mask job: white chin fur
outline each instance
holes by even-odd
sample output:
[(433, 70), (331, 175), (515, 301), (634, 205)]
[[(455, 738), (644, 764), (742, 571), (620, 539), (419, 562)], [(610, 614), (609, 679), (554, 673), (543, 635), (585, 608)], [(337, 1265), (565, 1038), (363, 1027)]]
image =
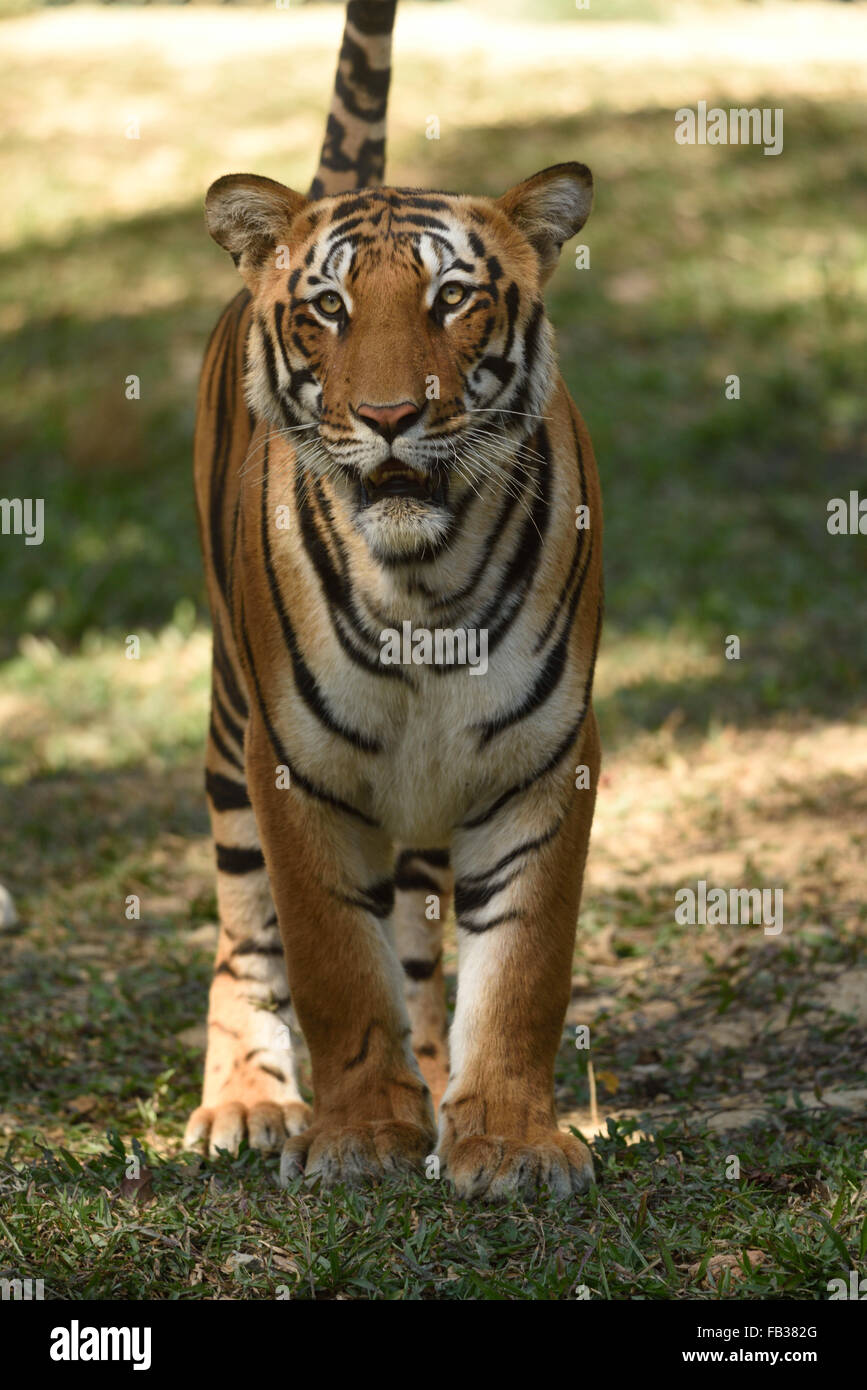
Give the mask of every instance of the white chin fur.
[(443, 507), (421, 506), (408, 499), (392, 497), (376, 503), (360, 512), (356, 518), (356, 524), (373, 554), (385, 557), (419, 554), (442, 539), (448, 530), (449, 516)]

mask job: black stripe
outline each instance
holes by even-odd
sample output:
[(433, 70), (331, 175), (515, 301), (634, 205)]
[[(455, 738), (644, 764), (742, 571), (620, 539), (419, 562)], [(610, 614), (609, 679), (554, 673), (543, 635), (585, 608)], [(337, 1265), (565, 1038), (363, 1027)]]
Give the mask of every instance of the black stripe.
[[(224, 337), (228, 333), (229, 311), (231, 305), (227, 305), (215, 323), (208, 340), (205, 350), (203, 360), (207, 362), (210, 357), (207, 378), (204, 384), (205, 398), (209, 407), (213, 407), (213, 390), (214, 378), (217, 368), (221, 363), (221, 348), (216, 348), (217, 340), (222, 333)], [(241, 290), (234, 298), (250, 294), (245, 290)], [(212, 347), (214, 350), (212, 357)]]
[[(402, 230), (404, 224), (420, 228), (426, 232), (436, 231), (447, 233), (451, 231), (449, 224), (435, 217), (429, 216), (424, 213), (410, 213), (401, 211), (396, 212), (392, 224), (396, 233)], [(451, 246), (446, 237), (438, 237), (437, 240)]]
[(223, 503), (232, 443), (233, 432), (229, 406), (233, 360), (237, 352), (238, 333), (243, 315), (251, 298), (249, 291), (245, 289), (232, 300), (224, 312), (226, 327), (225, 339), (220, 348), (220, 369), (214, 425), (214, 450), (212, 458), (209, 505), (209, 529), (212, 563), (215, 578), (222, 595), (226, 599), (224, 539), (223, 535), (224, 515)]
[(416, 849), (408, 848), (401, 851), (397, 860), (397, 868), (398, 872), (407, 867), (412, 859), (421, 859), (431, 866), (446, 869), (450, 862), (450, 851), (444, 848), (440, 849)]
[(231, 716), (216, 686), (212, 686), (212, 714), (218, 714), (222, 726), (228, 736), (237, 744), (239, 748), (243, 750), (243, 731), (241, 727)]
[(378, 822), (348, 803), (326, 791), (312, 782), (295, 768), (284, 749), (267, 709), (255, 667), (245, 617), (242, 610), (241, 619), (241, 633), (254, 686), (258, 708), (278, 763), (289, 768), (292, 783), (314, 799), (318, 800), (375, 828), (380, 828)]
[(379, 191), (366, 190), (355, 194), (350, 194), (334, 208), (331, 216), (328, 235), (331, 236), (331, 227), (343, 219), (372, 209), (381, 198)]
[[(487, 258), (486, 265), (492, 286), (495, 286), (497, 281), (501, 278), (504, 272), (501, 264), (495, 254)], [(497, 295), (500, 291), (496, 291)]]
[[(332, 111), (327, 118), (325, 139), (320, 158), (320, 166), (332, 172), (355, 173), (360, 187), (380, 178), (384, 169), (385, 149), (385, 139), (366, 139), (361, 143), (357, 155), (351, 156), (343, 152), (342, 145), (346, 132), (342, 124)], [(321, 197), (321, 183), (315, 179), (311, 189), (311, 197)]]
[[(586, 529), (578, 529), (575, 549), (570, 567), (555, 604), (536, 642), (535, 651), (540, 651), (550, 636), (570, 589), (581, 560), (586, 537), (588, 533)], [(573, 414), (570, 410), (570, 422), (577, 456), (582, 504), (586, 503), (587, 491), (583, 453)]]
[(261, 849), (257, 848), (250, 849), (224, 845), (217, 843), (215, 845), (218, 871), (234, 875), (242, 875), (263, 869), (265, 865)]
[(546, 429), (541, 425), (533, 437), (542, 456), (541, 464), (533, 463), (528, 488), (536, 481), (536, 489), (532, 509), (524, 522), (518, 535), (511, 559), (504, 571), (497, 589), (477, 625), (480, 629), (488, 629), (488, 650), (490, 654), (518, 616), (538, 570), (539, 561), (548, 525), (551, 487), (551, 461)]
[(390, 33), (394, 27), (396, 0), (349, 0), (347, 7), (347, 20), (360, 32), (367, 36), (384, 36)]
[(271, 392), (274, 398), (280, 398), (280, 389), (273, 343), (270, 336), (264, 317), (260, 314), (257, 319), (257, 325), (259, 329), (264, 352), (266, 371)]
[(217, 812), (250, 808), (250, 803), (246, 785), (206, 769), (205, 778), (206, 790)]
[(236, 571), (236, 559), (239, 535), (240, 501), (240, 490), (236, 495), (232, 515), (231, 536), (226, 580), (227, 600), (230, 612), (230, 621), (232, 612), (234, 589), (234, 578)]
[(415, 582), (410, 586), (412, 591), (435, 603), (438, 609), (445, 610), (439, 617), (449, 626), (452, 615), (451, 611), (457, 603), (461, 602), (470, 596), (489, 570), (493, 553), (504, 533), (511, 516), (518, 504), (518, 495), (510, 489), (506, 494), (499, 513), (489, 532), (475, 568), (462, 588), (441, 596), (436, 596), (423, 583)]
[[(573, 582), (581, 560), (583, 550), (585, 531), (578, 530), (577, 539), (571, 563), (557, 599), (535, 644), (534, 651), (539, 652), (550, 637), (562, 608)], [(585, 563), (585, 573), (587, 567)]]
[(584, 687), (581, 713), (572, 728), (561, 743), (543, 766), (522, 782), (515, 785), (504, 793), (481, 815), (463, 823), (462, 828), (475, 828), (491, 819), (511, 798), (529, 789), (533, 784), (557, 765), (570, 749), (581, 730), (586, 719), (589, 708), (589, 701), (598, 653), (603, 614), (603, 605), (600, 600), (590, 665)]
[(563, 822), (561, 820), (548, 831), (535, 839), (524, 842), (505, 855), (483, 874), (477, 875), (466, 875), (463, 880), (465, 886), (483, 882), (490, 877), (499, 873), (517, 858), (537, 850), (554, 839), (559, 832)]
[(400, 891), (418, 891), (440, 895), (441, 890), (437, 882), (429, 875), (418, 869), (406, 869), (397, 872), (395, 880), (395, 888)]
[(586, 705), (581, 714), (565, 737), (542, 766), (521, 782), (515, 784), (494, 801), (484, 813), (462, 823), (461, 829), (475, 828), (489, 821), (508, 801), (532, 787), (538, 780), (556, 767), (572, 746), (584, 722), (587, 710)]
[[(378, 652), (375, 656), (368, 655), (363, 644), (371, 642), (364, 630), (351, 585), (343, 579), (333, 564), (328, 549), (317, 528), (307, 493), (303, 471), (299, 468), (296, 475), (296, 511), (299, 519), (302, 541), (309, 560), (315, 571), (327, 603), (333, 630), (343, 650), (352, 661), (370, 674), (400, 680), (410, 684), (407, 674), (399, 667), (381, 663)], [(356, 640), (352, 641), (336, 618), (340, 615)], [(339, 539), (332, 530), (331, 534), (339, 548)]]
[(225, 314), (227, 326), (225, 340), (220, 347), (216, 406), (213, 423), (214, 437), (214, 449), (212, 456), (209, 500), (211, 557), (215, 578), (222, 594), (226, 596), (224, 557), (223, 518), (223, 504), (226, 471), (231, 447), (231, 425), (228, 418), (228, 405), (227, 400), (230, 358), (233, 341), (233, 327), (229, 308)]
[[(374, 124), (385, 119), (391, 72), (390, 67), (376, 68), (369, 63), (365, 50), (348, 33), (344, 33), (338, 61), (339, 65), (335, 80), (335, 91), (347, 112), (366, 123)], [(345, 78), (339, 64), (348, 64), (349, 71)]]
[(435, 867), (446, 868), (450, 865), (450, 853), (448, 849), (426, 849), (422, 851), (412, 850), (403, 851), (401, 855), (401, 860), (407, 855), (424, 860)]
[(481, 934), (506, 923), (523, 920), (524, 914), (518, 911), (512, 911), (501, 915), (485, 923), (478, 925), (471, 925), (463, 921), (458, 920), (457, 924), (460, 929), (472, 934)]
[(282, 944), (268, 945), (262, 945), (252, 939), (248, 939), (235, 946), (231, 953), (232, 957), (243, 955), (260, 955), (266, 957), (284, 957), (284, 949)]
[(479, 726), (480, 732), (480, 748), (490, 742), (493, 737), (535, 713), (552, 695), (561, 681), (566, 665), (574, 621), (592, 556), (593, 542), (591, 538), (584, 570), (571, 599), (567, 616), (560, 638), (551, 650), (531, 689), (520, 703), (511, 709), (500, 713), (491, 720)]
[(284, 642), (289, 653), (297, 693), (320, 723), (361, 751), (378, 753), (382, 746), (379, 741), (345, 724), (332, 713), (315, 677), (304, 659), (286, 608), (271, 556), (271, 545), (268, 526), (268, 501), (270, 481), (269, 464), (269, 447), (266, 441), (264, 463), (265, 471), (262, 490), (261, 515), (261, 533), (264, 565), (274, 606), (279, 620)]
[(369, 912), (380, 919), (385, 919), (392, 913), (394, 905), (395, 885), (391, 879), (378, 881), (367, 888), (359, 890), (357, 896), (338, 894), (339, 900), (351, 906), (357, 907)]
[(217, 728), (212, 715), (209, 727), (210, 737), (215, 747), (224, 760), (241, 772), (245, 771), (243, 760), (227, 744)]
[(376, 190), (371, 194), (371, 198), (383, 200), (392, 208), (398, 209), (406, 205), (429, 210), (450, 212), (454, 210), (452, 204), (445, 198), (438, 198), (427, 193), (419, 193), (416, 189), (396, 188), (391, 188), (387, 190)]
[(375, 1025), (372, 1021), (368, 1026), (364, 1034), (361, 1047), (357, 1055), (345, 1064), (344, 1070), (348, 1070), (353, 1068), (363, 1062), (366, 1058), (368, 1054), (371, 1031)]
[(519, 868), (512, 871), (507, 877), (500, 879), (480, 879), (472, 883), (466, 880), (460, 880), (455, 883), (454, 894), (454, 908), (457, 919), (486, 905), (490, 900), (521, 876), (524, 868)]
[(524, 374), (523, 384), (511, 403), (510, 408), (517, 411), (526, 410), (530, 402), (531, 389), (534, 384), (533, 374), (535, 368), (544, 313), (544, 307), (541, 301), (536, 303), (525, 331), (522, 355), (522, 362)]
[(515, 329), (520, 302), (520, 292), (516, 283), (512, 280), (505, 294), (505, 302), (507, 310), (507, 335), (502, 356), (508, 357), (513, 344)]
[[(342, 538), (334, 520), (334, 514), (331, 500), (327, 495), (322, 484), (321, 480), (317, 479), (314, 484), (314, 495), (320, 513), (326, 536), (336, 555), (344, 587), (351, 582), (351, 567), (348, 554)], [(382, 627), (388, 625), (376, 618)]]
[[(282, 326), (283, 317), (286, 307), (283, 301), (277, 301), (274, 306), (274, 334), (284, 367), (290, 379), (290, 391), (293, 372), (284, 341)], [(290, 289), (292, 282), (292, 278), (290, 275)]]
[(214, 669), (219, 676), (226, 695), (234, 710), (241, 720), (246, 720), (248, 713), (247, 701), (237, 682), (235, 674), (227, 654), (221, 629), (218, 625), (214, 630), (212, 657)]
[(405, 959), (401, 962), (404, 972), (411, 980), (421, 982), (432, 978), (440, 962), (442, 953), (440, 951), (434, 960)]
[(209, 338), (203, 361), (208, 362), (207, 377), (204, 381), (204, 389), (206, 405), (209, 410), (213, 410), (215, 403), (214, 385), (218, 369), (222, 367), (223, 355), (225, 345), (224, 341), (229, 332), (229, 321), (227, 309), (221, 314), (216, 323)]
[(364, 213), (345, 218), (340, 221), (333, 219), (327, 235), (329, 250), (329, 259), (332, 248), (337, 239), (341, 239), (359, 226), (376, 221), (383, 216), (385, 209), (381, 208), (375, 219)]
[(491, 355), (486, 355), (477, 363), (475, 371), (486, 370), (498, 378), (502, 386), (508, 385), (515, 373), (515, 364), (506, 360), (505, 356)]
[(403, 849), (398, 857), (395, 869), (395, 888), (400, 891), (423, 891), (440, 896), (443, 891), (433, 877), (418, 866), (417, 860), (424, 866), (446, 870), (450, 862), (450, 853), (448, 849), (431, 849), (427, 850)]

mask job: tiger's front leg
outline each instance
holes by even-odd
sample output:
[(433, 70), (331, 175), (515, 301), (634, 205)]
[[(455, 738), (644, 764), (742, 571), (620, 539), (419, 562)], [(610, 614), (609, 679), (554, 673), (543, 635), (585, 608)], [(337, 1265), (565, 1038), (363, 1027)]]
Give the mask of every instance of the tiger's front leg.
[(247, 746), (248, 781), (282, 933), (293, 1004), (310, 1053), (314, 1102), (311, 1128), (287, 1141), (280, 1166), (283, 1181), (302, 1172), (326, 1185), (372, 1181), (419, 1166), (436, 1141), (431, 1100), (412, 1051), (411, 1029), (403, 996), (403, 972), (394, 944), (391, 918), (394, 896), (392, 841), (363, 814), (296, 789), (277, 788), (272, 731), (251, 720)]
[[(558, 1129), (553, 1092), (554, 1066), (571, 989), (572, 959), (581, 887), (599, 770), (599, 740), (591, 710), (574, 760), (590, 767), (590, 788), (546, 792), (537, 785), (491, 815), (469, 820), (454, 839), (455, 905), (459, 939), (458, 995), (451, 1035), (452, 1075), (440, 1108), (439, 1153), (448, 1176), (461, 1196), (498, 1198), (547, 1191), (561, 1198), (586, 1189), (593, 1181), (592, 1161), (585, 1144)], [(546, 781), (568, 777), (568, 766), (548, 775)]]

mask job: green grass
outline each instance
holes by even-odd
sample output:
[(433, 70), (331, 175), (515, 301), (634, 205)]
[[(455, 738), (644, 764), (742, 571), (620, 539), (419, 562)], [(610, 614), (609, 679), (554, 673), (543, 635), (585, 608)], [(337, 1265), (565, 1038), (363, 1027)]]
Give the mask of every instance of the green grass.
[[(18, 1270), (39, 1271), (47, 1297), (88, 1299), (215, 1298), (522, 1300), (722, 1298), (824, 1300), (829, 1281), (860, 1264), (867, 1248), (867, 1219), (857, 1193), (863, 1177), (858, 1142), (820, 1117), (804, 1118), (796, 1156), (775, 1128), (740, 1145), (741, 1179), (727, 1180), (724, 1147), (670, 1125), (650, 1142), (631, 1142), (630, 1126), (612, 1123), (594, 1147), (600, 1184), (580, 1206), (480, 1207), (453, 1199), (438, 1181), (421, 1178), (371, 1195), (342, 1190), (324, 1201), (298, 1181), (282, 1191), (261, 1157), (247, 1150), (207, 1165), (192, 1157), (168, 1163), (138, 1145), (126, 1151), (118, 1135), (107, 1135), (102, 1153), (89, 1157), (48, 1149), (25, 1171), (0, 1158), (0, 1181), (4, 1195), (2, 1226)], [(145, 1184), (124, 1196), (120, 1186), (130, 1170)]]
[[(0, 100), (7, 184), (25, 190), (0, 209), (0, 400), (4, 495), (46, 498), (45, 544), (0, 539), (0, 806), (5, 852), (0, 875), (14, 893), (23, 923), (0, 937), (0, 1276), (41, 1277), (56, 1297), (573, 1299), (580, 1284), (596, 1299), (827, 1298), (827, 1282), (863, 1265), (867, 1232), (863, 1168), (864, 1019), (848, 1005), (863, 971), (864, 753), (864, 538), (827, 535), (827, 499), (867, 487), (863, 391), (867, 259), (864, 112), (849, 79), (790, 66), (739, 90), (738, 103), (785, 105), (785, 153), (773, 160), (754, 149), (677, 147), (672, 110), (701, 96), (728, 105), (733, 75), (709, 53), (700, 71), (624, 75), (552, 55), (503, 87), (466, 54), (401, 55), (395, 71), (390, 159), (394, 181), (492, 193), (557, 160), (583, 158), (596, 173), (596, 207), (584, 233), (592, 268), (577, 271), (570, 246), (548, 294), (565, 376), (594, 436), (604, 491), (607, 613), (597, 699), (607, 759), (556, 1091), (563, 1110), (587, 1117), (590, 1080), (570, 1032), (589, 1020), (601, 1114), (616, 1113), (593, 1143), (599, 1191), (571, 1207), (466, 1207), (435, 1179), (382, 1193), (321, 1195), (276, 1186), (276, 1163), (248, 1152), (210, 1165), (179, 1153), (180, 1134), (201, 1082), (201, 1040), (216, 908), (201, 775), (208, 674), (207, 622), (189, 475), (194, 393), (203, 344), (237, 277), (203, 231), (200, 201), (209, 180), (236, 163), (298, 182), (308, 179), (335, 54), (315, 46), (287, 85), (285, 54), (207, 60), (198, 78), (133, 44), (112, 52), (15, 56)], [(787, 928), (778, 942), (738, 928), (689, 933), (672, 922), (674, 889), (699, 877), (785, 885)], [(500, 17), (564, 18), (568, 6), (516, 4), (487, 7), (495, 49)], [(152, 1176), (135, 1200), (119, 1190), (134, 1143)], [(137, 102), (144, 113), (142, 146), (127, 145), (117, 123)], [(669, 4), (619, 4), (624, 17), (671, 23)], [(424, 141), (427, 111), (443, 115), (443, 140)], [(737, 1270), (707, 1278), (714, 1256), (734, 1257)], [(741, 661), (723, 658), (727, 634), (741, 636)], [(725, 400), (724, 378), (740, 375), (741, 400)], [(128, 374), (141, 377), (141, 400), (123, 398)], [(141, 637), (141, 660), (124, 659), (127, 635)], [(141, 920), (124, 916), (129, 893), (141, 897)], [(726, 1178), (728, 1155), (740, 1159), (740, 1179)], [(601, 4), (575, 23), (614, 15)]]
[[(724, 965), (714, 959), (719, 933), (704, 932), (704, 959), (688, 991), (670, 989), (690, 945), (683, 929), (673, 927), (664, 901), (625, 888), (584, 920), (585, 943), (598, 933), (597, 912), (617, 923), (616, 954), (580, 988), (576, 1014), (612, 990), (612, 1002), (592, 1025), (599, 1090), (616, 1089), (622, 1111), (592, 1143), (599, 1189), (576, 1203), (509, 1204), (488, 1210), (455, 1199), (445, 1182), (421, 1177), (368, 1193), (338, 1191), (326, 1198), (296, 1182), (287, 1192), (277, 1188), (276, 1161), (249, 1152), (208, 1163), (177, 1151), (177, 1139), (200, 1088), (201, 1044), (186, 1031), (201, 1021), (211, 963), (200, 934), (214, 907), (207, 888), (181, 906), (169, 900), (132, 924), (122, 918), (123, 891), (133, 883), (140, 812), (97, 847), (69, 836), (75, 809), (60, 804), (60, 821), (43, 850), (59, 873), (50, 950), (39, 950), (41, 932), (18, 938), (14, 965), (0, 985), (0, 1012), (9, 1030), (0, 1065), (0, 1090), (15, 1127), (0, 1160), (0, 1273), (45, 1279), (47, 1298), (378, 1298), (391, 1299), (756, 1298), (825, 1299), (829, 1281), (862, 1264), (867, 1236), (867, 1195), (863, 1182), (863, 1122), (856, 1109), (834, 1105), (835, 1086), (850, 1084), (863, 1054), (863, 1033), (851, 1019), (828, 1014), (815, 998), (815, 983), (858, 961), (857, 943), (843, 928), (826, 934), (800, 925), (787, 948), (738, 946)], [(114, 884), (115, 921), (96, 931), (78, 894), (66, 886), (63, 853)], [(587, 1102), (586, 1055), (572, 1045), (569, 1028), (558, 1060), (556, 1080), (561, 1104)], [(757, 1064), (763, 1072), (757, 1115), (718, 1133), (707, 1121), (740, 1104)], [(764, 1028), (753, 1041), (716, 1045), (711, 1035), (722, 1019), (748, 1018), (759, 1010)], [(136, 890), (167, 892), (167, 874), (139, 863)], [(653, 1022), (654, 1004), (674, 997), (677, 1008)], [(653, 966), (638, 976), (622, 973), (637, 956)], [(165, 799), (184, 800), (184, 786), (175, 781)]]

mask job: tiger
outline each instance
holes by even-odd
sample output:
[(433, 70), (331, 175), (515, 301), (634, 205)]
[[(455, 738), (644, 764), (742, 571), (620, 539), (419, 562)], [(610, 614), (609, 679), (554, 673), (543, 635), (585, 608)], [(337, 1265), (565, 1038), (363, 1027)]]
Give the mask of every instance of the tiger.
[[(366, 1185), (424, 1170), (465, 1198), (574, 1197), (594, 1182), (588, 1146), (557, 1126), (553, 1075), (570, 996), (574, 941), (601, 758), (591, 693), (602, 622), (602, 511), (593, 443), (560, 375), (542, 293), (564, 243), (581, 229), (592, 207), (592, 174), (581, 162), (550, 166), (495, 198), (384, 185), (385, 118), (395, 4), (350, 0), (320, 165), (307, 196), (260, 175), (218, 177), (205, 196), (207, 232), (232, 258), (245, 285), (220, 316), (203, 359), (194, 442), (195, 493), (213, 630), (212, 688), (205, 779), (216, 857), (219, 936), (210, 994), (202, 1103), (190, 1116), (184, 1143), (207, 1155), (249, 1147), (278, 1153), (281, 1183)], [(459, 976), (451, 1025), (444, 992), (443, 927), (454, 911)], [(313, 1106), (304, 1099), (301, 1072), (309, 1063)]]

